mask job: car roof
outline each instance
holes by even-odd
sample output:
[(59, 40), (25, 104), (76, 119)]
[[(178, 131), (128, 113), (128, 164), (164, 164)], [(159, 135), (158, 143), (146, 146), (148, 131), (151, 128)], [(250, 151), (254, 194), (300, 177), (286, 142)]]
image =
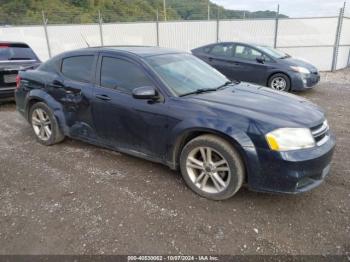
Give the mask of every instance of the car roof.
[(213, 43), (196, 48), (191, 50), (192, 51), (196, 51), (194, 50), (198, 49), (211, 46), (219, 44), (233, 44), (244, 45), (253, 47), (258, 48), (261, 46), (269, 46), (264, 44), (260, 44), (249, 42), (243, 42), (227, 41), (223, 41), (225, 42), (221, 42)]
[(0, 45), (6, 45), (10, 47), (20, 46), (25, 47), (23, 46), (28, 47), (29, 47), (28, 44), (27, 44), (23, 42), (16, 42), (4, 41), (0, 41)]
[(82, 52), (87, 51), (97, 51), (116, 52), (121, 53), (132, 54), (141, 57), (146, 57), (159, 55), (170, 54), (178, 54), (185, 53), (184, 51), (174, 50), (176, 49), (165, 48), (150, 46), (99, 46), (97, 47), (91, 47), (72, 51), (66, 52), (71, 54), (77, 51)]

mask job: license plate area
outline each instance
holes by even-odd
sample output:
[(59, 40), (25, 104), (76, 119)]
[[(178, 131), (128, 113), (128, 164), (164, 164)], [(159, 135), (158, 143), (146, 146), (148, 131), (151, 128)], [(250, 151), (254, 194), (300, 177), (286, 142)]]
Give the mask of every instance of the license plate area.
[(3, 75), (3, 79), (4, 83), (15, 83), (16, 81), (16, 76), (18, 75), (14, 74), (6, 74), (8, 75)]

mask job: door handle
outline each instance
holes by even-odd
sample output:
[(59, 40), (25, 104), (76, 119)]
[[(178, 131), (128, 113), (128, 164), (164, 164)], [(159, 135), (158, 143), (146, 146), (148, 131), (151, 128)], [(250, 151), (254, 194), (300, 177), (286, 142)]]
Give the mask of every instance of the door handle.
[(108, 101), (112, 99), (107, 95), (101, 94), (99, 94), (95, 96), (96, 98), (104, 101)]
[(58, 80), (54, 80), (52, 83), (52, 86), (55, 88), (64, 88), (64, 85), (62, 81)]

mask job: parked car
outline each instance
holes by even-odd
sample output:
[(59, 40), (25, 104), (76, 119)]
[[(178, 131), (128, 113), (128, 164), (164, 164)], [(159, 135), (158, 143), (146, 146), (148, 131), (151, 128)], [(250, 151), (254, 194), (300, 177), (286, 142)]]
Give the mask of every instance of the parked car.
[(84, 49), (65, 53), (48, 60), (37, 69), (19, 73), (16, 95), (17, 109), (31, 125), (38, 141), (46, 146), (61, 142), (66, 136), (164, 164), (173, 169), (180, 169), (184, 179), (189, 187), (200, 195), (215, 200), (225, 199), (233, 196), (245, 182), (252, 190), (273, 192), (296, 193), (304, 192), (320, 185), (329, 172), (335, 142), (335, 138), (329, 127), (322, 109), (305, 99), (247, 83), (232, 82), (216, 70), (193, 55), (163, 48), (143, 47), (103, 47)]
[(263, 86), (267, 86), (273, 89), (281, 91), (298, 91), (313, 88), (320, 80), (320, 75), (318, 69), (314, 66), (302, 60), (293, 58), (289, 55), (279, 50), (267, 46), (250, 44), (236, 42), (223, 42), (204, 46), (192, 50), (192, 53), (218, 70), (230, 79), (255, 83)]
[(0, 42), (0, 101), (9, 100), (14, 100), (14, 92), (16, 85), (16, 77), (19, 70), (24, 70), (37, 67), (41, 63), (40, 60), (33, 51), (27, 44), (23, 43)]

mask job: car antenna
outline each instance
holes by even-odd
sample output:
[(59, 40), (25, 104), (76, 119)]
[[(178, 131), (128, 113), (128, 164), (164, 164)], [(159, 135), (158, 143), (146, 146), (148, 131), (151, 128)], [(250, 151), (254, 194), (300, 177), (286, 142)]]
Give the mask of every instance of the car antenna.
[(84, 37), (82, 33), (81, 32), (81, 37), (82, 37), (88, 48), (89, 47), (90, 47), (89, 43), (88, 42), (85, 37)]

